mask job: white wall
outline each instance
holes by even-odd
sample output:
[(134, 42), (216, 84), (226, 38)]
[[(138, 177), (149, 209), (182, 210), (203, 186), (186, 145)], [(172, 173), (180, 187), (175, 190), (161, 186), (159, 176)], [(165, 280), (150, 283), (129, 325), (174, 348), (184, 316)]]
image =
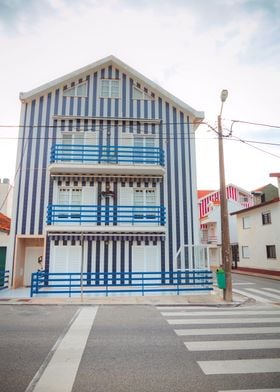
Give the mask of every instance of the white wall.
[(1, 179), (0, 180), (0, 208), (1, 208), (0, 212), (9, 217), (11, 217), (12, 213), (12, 207), (13, 191), (13, 187), (8, 183), (3, 183)]
[[(261, 268), (275, 270), (280, 270), (280, 201), (273, 203), (271, 203), (265, 206), (261, 206), (257, 208), (237, 215), (238, 237), (240, 257), (239, 267)], [(268, 259), (266, 252), (266, 245), (276, 245), (276, 259)], [(262, 225), (262, 213), (266, 212), (271, 211), (271, 224)], [(243, 229), (243, 219), (241, 218), (250, 216), (250, 228)], [(242, 254), (242, 246), (249, 246), (249, 258), (244, 258)]]

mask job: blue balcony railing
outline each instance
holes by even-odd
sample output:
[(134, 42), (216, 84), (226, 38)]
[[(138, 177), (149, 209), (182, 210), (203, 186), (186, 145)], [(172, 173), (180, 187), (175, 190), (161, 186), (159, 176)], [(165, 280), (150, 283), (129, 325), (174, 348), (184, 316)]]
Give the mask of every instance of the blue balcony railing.
[(164, 153), (163, 149), (156, 147), (109, 146), (95, 145), (88, 145), (54, 144), (51, 149), (50, 163), (67, 162), (89, 164), (97, 163), (120, 164), (143, 164), (164, 166)]
[(47, 211), (47, 224), (50, 225), (61, 223), (89, 224), (110, 225), (126, 224), (129, 225), (140, 224), (151, 225), (149, 224), (158, 225), (165, 225), (165, 206), (116, 206), (92, 205), (59, 205), (49, 204)]

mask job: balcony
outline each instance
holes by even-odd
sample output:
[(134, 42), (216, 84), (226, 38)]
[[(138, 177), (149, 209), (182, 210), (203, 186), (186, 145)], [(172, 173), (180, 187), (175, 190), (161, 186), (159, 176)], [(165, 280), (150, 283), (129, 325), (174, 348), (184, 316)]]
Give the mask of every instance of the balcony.
[(165, 206), (115, 206), (93, 205), (59, 205), (49, 204), (47, 211), (47, 225), (70, 225), (105, 226), (117, 226), (115, 225), (126, 226), (140, 225), (143, 226), (161, 226), (165, 225)]
[(117, 146), (82, 145), (62, 144), (54, 144), (51, 149), (51, 153), (49, 170), (52, 174), (59, 173), (79, 173), (114, 174), (121, 174), (150, 175), (164, 175), (164, 153), (163, 149), (156, 147)]
[(203, 244), (217, 244), (218, 239), (217, 236), (213, 235), (203, 235), (201, 242)]

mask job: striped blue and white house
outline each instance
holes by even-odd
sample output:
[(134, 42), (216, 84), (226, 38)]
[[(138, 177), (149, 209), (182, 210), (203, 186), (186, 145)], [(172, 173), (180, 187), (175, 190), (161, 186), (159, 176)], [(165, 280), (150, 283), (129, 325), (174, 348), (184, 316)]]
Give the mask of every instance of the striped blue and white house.
[(196, 111), (115, 57), (110, 56), (28, 92), (19, 94), (22, 103), (17, 160), (17, 168), (11, 236), (10, 258), (14, 287), (29, 285), (31, 272), (38, 270), (38, 259), (42, 256), (42, 268), (50, 272), (80, 271), (82, 252), (84, 256), (84, 272), (174, 271), (176, 254), (182, 246), (199, 243), (199, 224), (197, 204), (194, 123), (203, 119), (203, 112)]

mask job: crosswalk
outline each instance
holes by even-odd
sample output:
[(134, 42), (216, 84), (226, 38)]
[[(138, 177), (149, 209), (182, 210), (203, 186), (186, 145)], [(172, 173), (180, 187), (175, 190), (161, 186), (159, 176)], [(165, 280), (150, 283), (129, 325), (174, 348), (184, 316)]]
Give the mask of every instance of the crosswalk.
[(213, 308), (190, 306), (158, 307), (162, 315), (176, 334), (180, 338), (188, 353), (192, 355), (197, 365), (206, 377), (218, 377), (218, 381), (223, 379), (223, 387), (216, 392), (239, 392), (244, 391), (240, 387), (241, 378), (247, 392), (272, 392), (280, 391), (280, 306), (260, 304), (259, 305), (234, 308)]
[[(238, 288), (238, 284), (234, 284), (233, 289), (234, 293), (240, 294), (255, 300), (255, 301), (263, 303), (280, 303), (280, 290), (267, 287), (258, 288), (247, 287), (242, 287), (242, 289)], [(246, 286), (249, 284), (247, 282)]]

